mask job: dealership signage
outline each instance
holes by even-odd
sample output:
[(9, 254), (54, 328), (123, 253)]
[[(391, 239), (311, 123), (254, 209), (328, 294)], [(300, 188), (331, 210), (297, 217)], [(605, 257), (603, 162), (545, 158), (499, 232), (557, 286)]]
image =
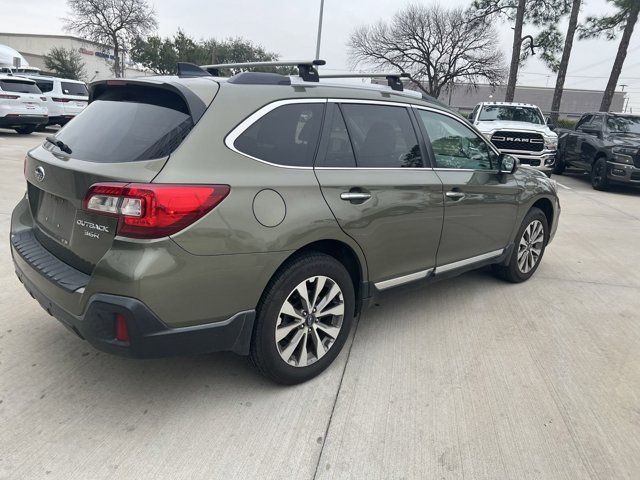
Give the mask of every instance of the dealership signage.
[(86, 55), (93, 55), (106, 60), (114, 60), (114, 56), (110, 54), (103, 52), (98, 51), (94, 51), (81, 47), (80, 49), (79, 47), (79, 52)]

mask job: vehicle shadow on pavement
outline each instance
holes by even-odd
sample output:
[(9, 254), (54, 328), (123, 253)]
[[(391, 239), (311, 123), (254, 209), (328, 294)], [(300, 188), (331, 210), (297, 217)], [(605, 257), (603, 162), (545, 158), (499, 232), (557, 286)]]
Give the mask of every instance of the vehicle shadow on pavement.
[[(640, 186), (633, 186), (622, 184), (611, 184), (606, 192), (591, 190), (595, 193), (604, 193), (602, 194), (612, 193), (631, 196), (636, 196), (640, 195)], [(568, 177), (585, 183), (585, 185), (591, 188), (591, 182), (589, 174), (584, 172), (567, 170), (561, 175), (553, 175), (552, 178), (562, 184), (562, 177)]]

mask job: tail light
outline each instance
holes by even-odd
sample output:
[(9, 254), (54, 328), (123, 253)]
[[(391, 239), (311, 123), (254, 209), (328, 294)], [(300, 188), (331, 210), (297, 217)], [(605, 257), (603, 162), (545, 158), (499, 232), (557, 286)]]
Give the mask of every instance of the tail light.
[(18, 99), (21, 97), (17, 95), (0, 94), (0, 99), (8, 99), (13, 100)]
[(42, 101), (46, 102), (47, 98), (48, 97), (42, 96), (40, 98)]
[(70, 99), (56, 97), (52, 97), (52, 101), (59, 103), (67, 103), (71, 101)]
[(145, 239), (159, 238), (174, 234), (190, 225), (217, 206), (228, 194), (230, 190), (229, 185), (194, 185), (99, 183), (90, 188), (83, 202), (84, 210), (119, 217), (117, 234), (125, 237)]

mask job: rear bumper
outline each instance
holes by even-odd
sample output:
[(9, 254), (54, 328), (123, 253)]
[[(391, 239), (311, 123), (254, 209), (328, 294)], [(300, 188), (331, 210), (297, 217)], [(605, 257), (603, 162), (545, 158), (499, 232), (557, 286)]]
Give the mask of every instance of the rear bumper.
[(49, 116), (47, 124), (49, 125), (53, 125), (57, 124), (59, 125), (63, 125), (67, 123), (75, 117), (75, 115), (57, 115), (55, 116)]
[(9, 126), (38, 125), (47, 124), (50, 118), (46, 115), (37, 115), (15, 114), (11, 114), (1, 117), (0, 118), (0, 126), (4, 127)]
[(612, 182), (636, 185), (640, 185), (640, 168), (631, 165), (618, 163), (617, 162), (607, 161), (607, 178)]
[[(22, 268), (15, 262), (16, 274), (27, 290), (40, 304), (42, 308), (81, 338), (86, 340), (99, 350), (122, 356), (137, 358), (152, 358), (179, 355), (187, 355), (220, 351), (230, 351), (243, 355), (248, 354), (255, 314), (254, 310), (240, 312), (223, 321), (186, 327), (172, 328), (163, 323), (146, 305), (134, 298), (99, 293), (92, 296), (88, 301), (84, 313), (78, 316), (67, 311), (42, 292), (30, 279), (29, 275), (41, 275), (36, 271), (25, 272), (30, 268), (20, 261)], [(129, 334), (129, 342), (117, 341), (115, 331), (115, 315), (124, 315)], [(12, 249), (13, 256), (19, 255), (16, 250)]]

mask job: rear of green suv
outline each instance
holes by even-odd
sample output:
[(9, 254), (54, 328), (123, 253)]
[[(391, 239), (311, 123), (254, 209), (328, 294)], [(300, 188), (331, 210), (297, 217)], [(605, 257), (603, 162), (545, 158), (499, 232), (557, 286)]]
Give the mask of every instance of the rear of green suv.
[(557, 226), (559, 206), (553, 184), (532, 171), (515, 168), (458, 116), (414, 95), (387, 89), (346, 88), (267, 74), (244, 73), (227, 80), (209, 76), (114, 80), (91, 84), (90, 106), (54, 137), (28, 153), (24, 164), (28, 192), (13, 212), (11, 230), (12, 253), (18, 277), (47, 312), (101, 350), (133, 357), (151, 357), (227, 350), (246, 355), (269, 377), (283, 383), (301, 382), (323, 371), (340, 352), (357, 312), (379, 291), (416, 280), (431, 280), (490, 263), (507, 279), (520, 282), (532, 276)]

